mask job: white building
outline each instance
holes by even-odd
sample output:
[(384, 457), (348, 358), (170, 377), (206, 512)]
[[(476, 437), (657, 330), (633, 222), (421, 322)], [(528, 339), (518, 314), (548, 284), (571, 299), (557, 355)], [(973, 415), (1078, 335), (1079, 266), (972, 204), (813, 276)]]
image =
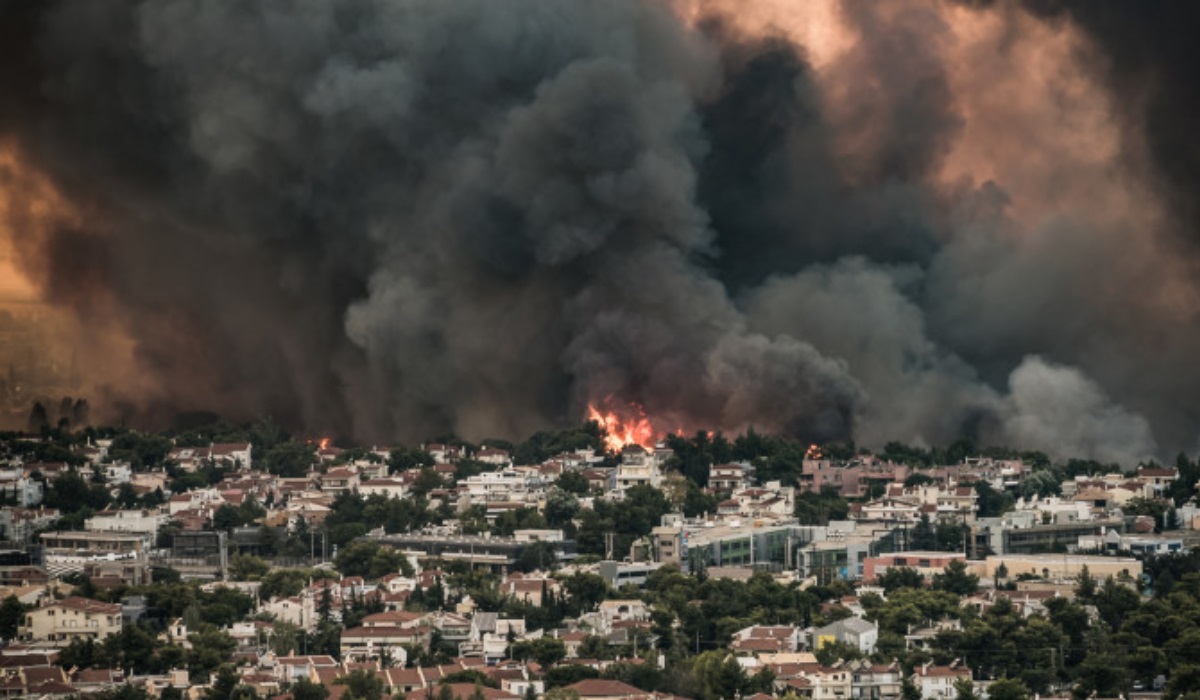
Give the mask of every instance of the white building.
[(28, 507), (37, 506), (42, 502), (44, 493), (42, 482), (25, 475), (24, 470), (18, 467), (0, 470), (0, 496), (21, 506)]
[(34, 533), (52, 524), (59, 519), (61, 515), (59, 509), (43, 508), (6, 507), (0, 509), (0, 540), (23, 545), (29, 544)]
[(850, 617), (814, 630), (812, 634), (812, 645), (815, 650), (833, 642), (837, 642), (855, 647), (865, 654), (872, 654), (878, 640), (878, 628), (875, 624), (862, 619)]
[(86, 531), (140, 534), (152, 541), (162, 526), (166, 524), (168, 517), (165, 513), (152, 509), (134, 509), (132, 510), (108, 510), (99, 512), (86, 520), (84, 526)]
[(113, 486), (117, 486), (131, 482), (133, 473), (131, 465), (127, 462), (115, 462), (103, 465), (103, 471), (106, 484)]
[(961, 680), (971, 680), (971, 674), (969, 669), (953, 664), (949, 666), (934, 666), (929, 663), (914, 669), (914, 673), (911, 678), (912, 683), (920, 690), (921, 696), (924, 700), (935, 700), (956, 697), (955, 683)]

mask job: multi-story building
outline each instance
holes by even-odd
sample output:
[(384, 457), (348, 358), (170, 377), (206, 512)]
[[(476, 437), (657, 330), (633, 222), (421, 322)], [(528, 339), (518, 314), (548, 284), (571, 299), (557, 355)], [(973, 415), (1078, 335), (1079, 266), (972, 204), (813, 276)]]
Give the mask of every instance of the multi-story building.
[(35, 532), (52, 524), (59, 519), (61, 515), (58, 509), (46, 508), (4, 507), (0, 509), (0, 540), (17, 545), (27, 545), (31, 543)]
[(359, 477), (356, 471), (349, 468), (343, 467), (330, 470), (319, 477), (320, 488), (322, 492), (330, 494), (339, 494), (357, 490), (359, 483)]
[(166, 514), (154, 509), (136, 509), (132, 510), (109, 510), (101, 511), (86, 520), (84, 524), (85, 530), (92, 532), (103, 532), (137, 534), (141, 535), (149, 541), (153, 541), (159, 530), (168, 521)]
[(1066, 554), (1041, 554), (1021, 555), (1014, 554), (989, 556), (984, 561), (971, 563), (975, 573), (982, 578), (994, 579), (1002, 565), (1008, 578), (1015, 578), (1023, 573), (1049, 579), (1072, 580), (1077, 578), (1086, 566), (1090, 577), (1099, 580), (1111, 577), (1117, 579), (1135, 581), (1141, 578), (1143, 571), (1142, 561), (1133, 558)]
[(660, 461), (653, 453), (635, 445), (629, 445), (622, 451), (620, 464), (616, 467), (615, 480), (615, 486), (618, 491), (624, 491), (637, 485), (646, 485), (657, 487), (662, 483), (663, 477)]
[(170, 550), (156, 554), (156, 563), (177, 570), (185, 580), (209, 580), (225, 578), (228, 562), (227, 534), (223, 532), (193, 531), (178, 532), (173, 536)]
[(955, 561), (966, 563), (966, 554), (958, 552), (921, 551), (904, 551), (906, 552), (889, 553), (867, 558), (864, 563), (863, 580), (869, 583), (874, 581), (888, 570), (894, 568), (905, 568), (914, 569), (929, 581), (933, 576), (943, 573), (948, 565)]
[(1109, 554), (1128, 553), (1135, 557), (1143, 557), (1153, 555), (1185, 554), (1190, 551), (1182, 538), (1162, 535), (1122, 535), (1114, 530), (1101, 535), (1079, 537), (1075, 550), (1084, 553), (1104, 553)]
[(744, 488), (749, 485), (754, 470), (750, 467), (739, 464), (723, 464), (711, 466), (709, 475), (708, 486), (713, 490), (725, 492), (733, 492)]
[(848, 662), (845, 667), (851, 672), (851, 699), (856, 700), (892, 700), (902, 697), (903, 670), (899, 663), (883, 664), (873, 664), (867, 658)]
[(920, 691), (923, 700), (937, 700), (956, 697), (957, 693), (955, 685), (959, 680), (971, 680), (971, 673), (966, 667), (954, 665), (946, 666), (936, 666), (928, 663), (915, 668), (911, 680), (912, 684)]
[(65, 646), (75, 638), (98, 640), (120, 631), (122, 624), (121, 606), (79, 597), (70, 597), (44, 606), (26, 613), (17, 635), (23, 641), (49, 642), (56, 645)]
[(131, 482), (133, 472), (131, 464), (127, 462), (114, 462), (102, 465), (105, 482), (111, 486), (123, 484)]
[(141, 585), (149, 583), (149, 559), (144, 536), (135, 534), (79, 531), (62, 531), (58, 532), (45, 532), (40, 535), (43, 546), (43, 565), (51, 577), (59, 577), (71, 573), (81, 573), (94, 577), (113, 578), (130, 585)]
[(1100, 519), (1042, 524), (1031, 520), (1033, 512), (1007, 514), (1001, 518), (979, 519), (971, 529), (970, 545), (972, 558), (981, 558), (988, 554), (1030, 554), (1064, 552), (1077, 545), (1080, 537), (1103, 535), (1112, 530), (1123, 533), (1124, 521), (1120, 519)]
[(209, 459), (245, 469), (249, 469), (252, 464), (252, 444), (248, 443), (220, 443), (212, 444), (209, 449)]
[(878, 639), (878, 625), (859, 618), (849, 617), (812, 631), (811, 648), (820, 649), (830, 643), (840, 643), (852, 646), (858, 649), (863, 653), (868, 655), (874, 652), (875, 646)]
[(14, 468), (0, 469), (0, 498), (24, 507), (30, 507), (38, 505), (42, 502), (44, 493), (42, 482), (26, 474), (24, 468)]

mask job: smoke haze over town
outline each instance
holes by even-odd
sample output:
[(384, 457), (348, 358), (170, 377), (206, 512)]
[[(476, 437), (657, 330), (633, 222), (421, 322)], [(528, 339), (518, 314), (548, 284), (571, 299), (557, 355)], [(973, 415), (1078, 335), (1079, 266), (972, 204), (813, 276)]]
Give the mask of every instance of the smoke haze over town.
[[(1197, 85), (1189, 74), (1194, 9), (1181, 3), (817, 1), (328, 0), (296, 2), (62, 0), (0, 3), (0, 299), (55, 313), (54, 332), (94, 410), (133, 424), (162, 425), (179, 411), (210, 410), (235, 419), (270, 415), (292, 427), (364, 440), (413, 439), (451, 431), (467, 436), (516, 436), (585, 419), (589, 403), (619, 410), (636, 403), (656, 430), (778, 431), (810, 441), (946, 443), (960, 437), (1123, 463), (1200, 446), (1200, 332)], [(6, 344), (0, 363), (24, 362)]]

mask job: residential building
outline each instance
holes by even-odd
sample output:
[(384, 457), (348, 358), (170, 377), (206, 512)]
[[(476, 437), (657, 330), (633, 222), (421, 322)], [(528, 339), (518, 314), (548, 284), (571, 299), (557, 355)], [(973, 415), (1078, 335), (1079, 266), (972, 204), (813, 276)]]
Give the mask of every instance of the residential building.
[(78, 531), (60, 531), (56, 532), (43, 532), (40, 536), (43, 547), (43, 566), (52, 577), (59, 577), (71, 573), (82, 573), (94, 578), (115, 578), (129, 585), (142, 585), (149, 582), (149, 562), (145, 537), (136, 534)]
[(847, 662), (846, 667), (851, 675), (851, 699), (856, 700), (894, 700), (902, 696), (903, 681), (904, 675), (902, 667), (896, 662), (889, 664), (874, 664), (865, 659)]
[(249, 470), (252, 464), (252, 443), (216, 443), (211, 445), (209, 449), (209, 460)]
[(911, 680), (912, 684), (918, 688), (924, 700), (938, 700), (956, 697), (957, 693), (955, 685), (959, 680), (970, 680), (972, 676), (968, 668), (954, 664), (947, 666), (936, 666), (928, 663), (915, 668)]
[(86, 520), (84, 524), (85, 530), (93, 532), (104, 532), (138, 534), (142, 535), (148, 542), (153, 542), (158, 530), (166, 523), (168, 519), (166, 514), (154, 509), (132, 509), (130, 510), (109, 510), (101, 511)]
[(0, 499), (28, 508), (39, 505), (43, 501), (44, 490), (42, 482), (27, 474), (23, 468), (14, 468), (0, 469)]
[(878, 626), (860, 618), (850, 617), (812, 631), (811, 644), (813, 649), (819, 649), (829, 643), (836, 642), (853, 646), (868, 655), (872, 653), (878, 640)]
[(60, 510), (52, 508), (29, 508), (17, 506), (0, 508), (0, 541), (10, 542), (14, 545), (26, 546), (32, 543), (33, 535), (38, 531), (52, 524), (61, 517)]
[(26, 613), (17, 637), (23, 641), (37, 641), (48, 642), (60, 646), (66, 646), (74, 638), (98, 640), (120, 631), (122, 624), (121, 606), (79, 597), (69, 597)]

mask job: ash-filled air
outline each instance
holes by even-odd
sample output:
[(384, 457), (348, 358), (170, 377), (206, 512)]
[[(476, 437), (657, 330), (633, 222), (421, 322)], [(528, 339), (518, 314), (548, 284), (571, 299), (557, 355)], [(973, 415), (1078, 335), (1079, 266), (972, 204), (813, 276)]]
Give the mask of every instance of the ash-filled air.
[(208, 409), (236, 419), (268, 415), (296, 427), (372, 440), (409, 439), (450, 431), (469, 436), (514, 436), (583, 419), (589, 402), (637, 403), (658, 429), (771, 430), (817, 441), (944, 443), (966, 434), (984, 442), (1122, 462), (1197, 447), (1200, 390), (1196, 225), (1196, 88), (1178, 66), (1193, 44), (1184, 32), (1189, 4), (1056, 2), (584, 0), (57, 1), (0, 3), (0, 228), (21, 269), (46, 303), (71, 312), (76, 344), (102, 404), (132, 422), (161, 422), (176, 411)]

